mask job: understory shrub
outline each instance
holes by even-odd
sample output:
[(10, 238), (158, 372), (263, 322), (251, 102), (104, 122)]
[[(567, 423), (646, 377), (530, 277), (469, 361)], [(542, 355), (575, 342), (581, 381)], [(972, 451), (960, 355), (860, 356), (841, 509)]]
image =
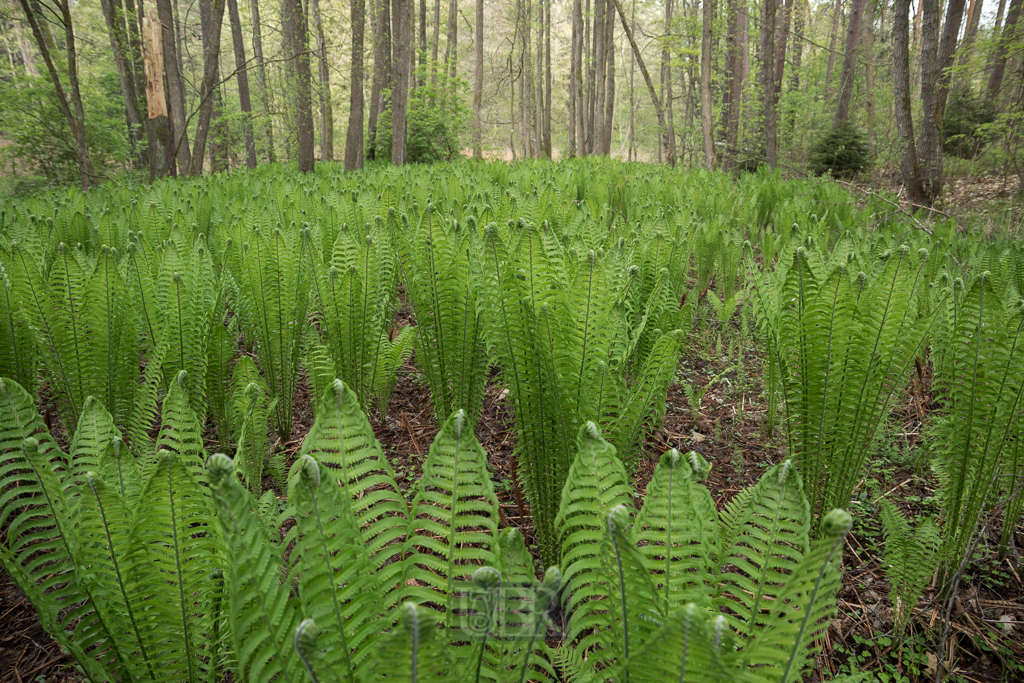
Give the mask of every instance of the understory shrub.
[(986, 126), (994, 122), (998, 113), (994, 103), (979, 96), (969, 89), (955, 89), (950, 95), (948, 103), (944, 111), (942, 126), (944, 152), (950, 155), (966, 159), (975, 158), (984, 148), (990, 138), (984, 131)]
[(837, 178), (847, 178), (855, 176), (868, 168), (871, 162), (871, 154), (864, 134), (851, 123), (847, 121), (836, 125), (812, 146), (810, 151), (809, 168), (816, 176), (828, 173)]

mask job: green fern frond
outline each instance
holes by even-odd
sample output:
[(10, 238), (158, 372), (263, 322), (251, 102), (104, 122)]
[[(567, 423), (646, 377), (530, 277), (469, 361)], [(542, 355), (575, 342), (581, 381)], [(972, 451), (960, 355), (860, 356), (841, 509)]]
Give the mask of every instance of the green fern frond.
[(888, 500), (883, 500), (880, 515), (885, 536), (885, 570), (891, 586), (890, 599), (893, 607), (894, 627), (897, 636), (901, 636), (913, 613), (923, 590), (939, 563), (940, 532), (932, 519), (924, 519), (913, 531), (900, 510)]
[(455, 600), (457, 586), (469, 580), (477, 567), (494, 564), (493, 545), (498, 523), (498, 503), (487, 467), (486, 454), (475, 437), (472, 425), (462, 410), (452, 414), (444, 424), (431, 445), (411, 508), (407, 538), (405, 584), (409, 587), (404, 595), (423, 604), (436, 604), (440, 608), (436, 613), (439, 624), (443, 624), (450, 640), (461, 640), (456, 630)]
[(418, 683), (425, 681), (444, 683), (454, 683), (461, 680), (460, 673), (455, 666), (450, 649), (439, 633), (435, 620), (424, 608), (418, 608), (411, 602), (401, 606), (397, 628), (381, 642), (368, 675), (368, 680), (381, 681), (391, 681), (395, 683)]
[(221, 453), (209, 457), (207, 468), (216, 509), (223, 530), (228, 562), (228, 612), (238, 679), (255, 683), (268, 683), (273, 680), (299, 681), (303, 679), (303, 665), (294, 650), (293, 640), (301, 619), (297, 602), (290, 594), (289, 587), (281, 582), (281, 559), (277, 546), (268, 539), (255, 511), (256, 502), (236, 478), (232, 461)]
[(735, 666), (734, 640), (723, 615), (713, 616), (696, 605), (691, 603), (673, 612), (658, 632), (653, 635), (645, 646), (632, 654), (625, 666), (630, 683), (659, 683), (670, 680), (691, 683), (721, 683), (725, 681), (749, 680)]
[(707, 473), (711, 466), (694, 450), (684, 456), (673, 448), (663, 455), (647, 489), (642, 508), (636, 520), (635, 531), (646, 566), (656, 583), (662, 612), (668, 614), (688, 603), (706, 604), (711, 583), (710, 571), (717, 555), (717, 514), (709, 492), (695, 481)]

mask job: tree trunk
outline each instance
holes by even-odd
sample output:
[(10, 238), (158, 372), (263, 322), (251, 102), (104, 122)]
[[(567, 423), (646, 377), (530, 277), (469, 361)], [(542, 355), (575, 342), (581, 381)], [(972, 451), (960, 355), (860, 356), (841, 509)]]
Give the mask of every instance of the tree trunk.
[(676, 154), (673, 109), (673, 83), (671, 58), (671, 44), (673, 13), (673, 0), (665, 0), (665, 18), (664, 39), (661, 58), (662, 62), (662, 75), (664, 86), (666, 115), (667, 119), (666, 124), (662, 129), (662, 136), (661, 145), (665, 152), (665, 160), (673, 167), (676, 163)]
[[(792, 66), (790, 70), (790, 92), (799, 93), (802, 57), (804, 24), (805, 19), (804, 10), (807, 5), (804, 0), (795, 0), (793, 9), (794, 15), (792, 20), (794, 37), (791, 50), (791, 56)], [(791, 107), (789, 111), (789, 126), (791, 130), (795, 128), (796, 120), (796, 107)]]
[(1011, 0), (1009, 9), (1006, 15), (1006, 20), (999, 39), (993, 59), (986, 97), (990, 102), (995, 102), (999, 95), (1004, 77), (1008, 52), (1014, 36), (1014, 31), (1020, 17), (1022, 0)]
[[(333, 106), (330, 89), (330, 83), (326, 43), (320, 11), (319, 0), (311, 0), (310, 4), (317, 41), (317, 57), (320, 85), (319, 96), (321, 129), (320, 133), (321, 161), (334, 161), (333, 146)], [(355, 25), (355, 7), (352, 11), (353, 25), (352, 29), (354, 34), (356, 30)], [(358, 38), (361, 47), (362, 39), (362, 28), (359, 28), (360, 34)], [(353, 46), (353, 61), (352, 68), (355, 69), (355, 55)], [(359, 58), (361, 63), (362, 54), (360, 46)], [(346, 140), (346, 155), (348, 148), (348, 140)], [(363, 116), (360, 110), (360, 123)], [(360, 0), (351, 0), (353, 4)], [(357, 40), (353, 34), (353, 41)]]
[(605, 97), (607, 56), (606, 52), (607, 48), (605, 42), (607, 35), (605, 28), (608, 0), (595, 0), (594, 34), (594, 67), (595, 71), (593, 128), (591, 134), (591, 154), (600, 154), (603, 146), (604, 132)]
[(350, 107), (345, 153), (345, 171), (363, 168), (363, 56), (365, 20), (364, 0), (351, 0), (352, 50), (351, 60)]
[(745, 32), (745, 18), (746, 8), (745, 3), (741, 5), (740, 0), (728, 0), (728, 14), (726, 66), (725, 85), (723, 91), (723, 106), (722, 119), (726, 146), (722, 167), (727, 170), (734, 167), (737, 149), (738, 128), (742, 88), (741, 73), (740, 37), (741, 21)]
[(425, 85), (425, 79), (426, 69), (425, 64), (427, 57), (427, 9), (426, 0), (420, 0), (419, 11), (419, 59), (421, 66), (418, 73), (417, 84), (420, 88)]
[[(595, 120), (596, 59), (596, 38), (595, 21), (591, 14), (591, 0), (587, 0), (584, 16), (585, 22), (584, 35), (585, 43), (585, 61), (587, 72), (584, 94), (585, 94), (584, 137), (581, 141), (581, 153), (586, 155), (593, 154), (593, 143)], [(594, 0), (595, 6), (598, 0)]]
[(852, 96), (857, 63), (857, 58), (861, 28), (866, 0), (853, 0), (850, 11), (845, 49), (838, 96), (833, 125), (837, 126), (847, 121), (849, 117), (849, 107)]
[[(143, 14), (141, 1), (136, 5), (134, 0), (125, 0), (121, 6), (127, 32), (127, 61), (130, 68), (132, 83), (132, 89), (136, 97), (136, 110), (140, 113), (140, 118), (144, 116), (145, 98), (145, 76), (141, 36)], [(115, 4), (119, 4), (122, 0), (114, 0)]]
[[(379, 114), (389, 106), (385, 100), (385, 90), (391, 88), (392, 70), (391, 23), (390, 15), (391, 11), (391, 0), (380, 0), (376, 13), (374, 44), (374, 72), (371, 90), (371, 98), (368, 123), (369, 159), (376, 159), (376, 142)], [(377, 0), (368, 0), (372, 3)]]
[(793, 0), (785, 0), (782, 13), (779, 18), (779, 27), (776, 44), (774, 95), (778, 103), (781, 91), (784, 75), (785, 62), (793, 5)]
[(252, 123), (251, 102), (248, 75), (246, 64), (244, 41), (237, 4), (237, 0), (227, 0), (227, 5), (231, 30), (237, 82), (239, 94), (240, 108), (243, 115), (242, 125), (247, 168), (256, 168), (257, 161)]
[(543, 38), (544, 28), (543, 19), (544, 15), (543, 6), (544, 0), (537, 0), (536, 68), (535, 117), (535, 135), (537, 142), (536, 155), (538, 159), (544, 157), (543, 138), (543, 87), (544, 83), (543, 68)]
[(941, 194), (942, 180), (941, 116), (939, 111), (938, 92), (939, 69), (938, 64), (938, 52), (940, 15), (939, 0), (921, 0), (922, 8), (921, 98), (922, 104), (922, 128), (918, 141), (917, 153), (924, 180), (925, 203), (930, 204)]
[(927, 200), (924, 190), (914, 142), (914, 137), (910, 90), (909, 25), (910, 0), (895, 0), (893, 15), (894, 85), (896, 126), (899, 142), (903, 152), (900, 156), (900, 168), (908, 198), (916, 204), (925, 204)]
[(865, 11), (865, 19), (863, 23), (864, 34), (862, 41), (865, 46), (865, 110), (869, 132), (874, 140), (874, 118), (875, 114), (874, 85), (875, 66), (874, 61), (874, 44), (875, 40), (874, 25), (874, 0), (867, 0)]
[(82, 108), (77, 71), (77, 54), (75, 48), (74, 34), (67, 0), (61, 0), (59, 7), (65, 30), (66, 54), (69, 83), (71, 90), (70, 97), (74, 111), (68, 104), (68, 98), (61, 83), (59, 75), (50, 53), (47, 25), (40, 22), (47, 20), (42, 18), (39, 5), (31, 0), (21, 0), (22, 7), (37, 43), (37, 47), (49, 73), (54, 86), (59, 107), (64, 114), (76, 144), (80, 188), (86, 192), (92, 183), (94, 172), (85, 136), (84, 112)]
[(584, 119), (583, 114), (584, 110), (582, 89), (583, 85), (582, 63), (583, 41), (583, 27), (582, 4), (581, 0), (573, 0), (572, 13), (572, 35), (570, 69), (570, 103), (569, 107), (570, 119), (569, 158), (582, 154), (582, 147), (584, 138), (583, 123)]
[(761, 31), (759, 50), (760, 74), (760, 93), (763, 105), (764, 119), (765, 160), (773, 170), (777, 164), (777, 122), (774, 92), (774, 56), (775, 52), (774, 39), (776, 20), (776, 0), (762, 0)]
[(173, 164), (170, 124), (164, 63), (163, 34), (156, 9), (151, 8), (146, 17), (143, 30), (145, 51), (144, 64), (146, 80), (147, 115), (146, 128), (149, 155), (150, 181), (166, 176), (171, 171)]
[[(635, 59), (630, 51), (629, 95), (629, 120), (627, 158), (628, 161), (635, 161), (635, 112), (636, 108), (635, 93)], [(635, 33), (636, 27), (636, 0), (632, 0), (630, 22), (631, 28)]]
[(439, 36), (440, 26), (440, 14), (441, 0), (434, 0), (432, 35), (431, 42), (431, 80), (432, 86), (436, 86), (437, 80), (440, 34)]
[(705, 163), (708, 169), (713, 169), (715, 164), (715, 152), (713, 136), (713, 117), (711, 93), (711, 71), (714, 10), (714, 0), (703, 0), (703, 14), (701, 64), (701, 105), (702, 127)]
[(219, 72), (219, 53), (222, 22), (225, 0), (200, 0), (200, 10), (204, 56), (204, 71), (200, 91), (200, 106), (193, 151), (191, 159), (190, 175), (197, 176), (202, 174), (205, 155), (205, 150), (214, 104), (216, 83)]
[(473, 122), (473, 158), (482, 159), (482, 110), (484, 50), (484, 0), (476, 0), (475, 35), (475, 62), (473, 108), (474, 115)]
[(950, 70), (954, 63), (957, 41), (964, 13), (964, 0), (949, 0), (947, 7), (946, 17), (939, 48), (939, 68), (938, 95), (938, 119), (940, 126), (940, 131), (945, 106), (948, 96), (951, 80)]
[(601, 154), (605, 156), (610, 156), (611, 141), (614, 129), (615, 81), (615, 54), (614, 31), (615, 21), (611, 8), (606, 6), (607, 10), (606, 21), (606, 31), (605, 46), (607, 58), (606, 65), (605, 90), (605, 111), (603, 119), (604, 123)]
[(551, 62), (551, 8), (552, 0), (545, 0), (545, 63), (544, 67), (545, 77), (545, 100), (544, 109), (543, 142), (546, 158), (552, 158), (551, 122), (552, 114), (552, 85)]
[(968, 21), (961, 52), (961, 63), (967, 63), (970, 59), (973, 53), (973, 49), (983, 7), (983, 0), (971, 0), (969, 5), (967, 19)]
[(169, 98), (172, 140), (172, 152), (175, 159), (178, 171), (184, 174), (189, 172), (191, 155), (189, 147), (185, 109), (185, 96), (180, 72), (174, 17), (171, 0), (156, 0), (158, 15), (163, 32), (161, 40), (164, 50), (164, 65)]
[(628, 41), (631, 47), (639, 68), (647, 86), (655, 111), (660, 131), (664, 131), (666, 126), (664, 111), (641, 53), (637, 45), (620, 0), (608, 0), (613, 2), (620, 18), (622, 27)]
[(129, 51), (129, 45), (125, 31), (125, 18), (120, 1), (101, 0), (101, 6), (108, 31), (109, 38), (119, 79), (119, 84), (125, 107), (132, 147), (136, 154), (135, 164), (137, 169), (145, 167), (145, 151), (141, 143), (144, 131), (142, 119), (138, 107), (139, 99), (131, 69), (132, 61)]
[(394, 0), (394, 77), (392, 85), (392, 139), (391, 160), (392, 164), (401, 165), (406, 163), (407, 141), (407, 111), (410, 61), (412, 0)]
[(261, 29), (258, 0), (250, 0), (253, 32), (253, 51), (260, 97), (264, 112), (264, 136), (266, 140), (267, 155), (266, 156), (268, 163), (274, 163), (276, 158), (271, 117), (273, 112), (271, 94), (267, 83), (266, 70), (263, 53)]
[(283, 22), (292, 52), (286, 56), (293, 64), (295, 79), (294, 105), (296, 113), (298, 140), (298, 172), (312, 172), (314, 165), (314, 128), (312, 114), (311, 91), (311, 70), (307, 36), (308, 28), (306, 17), (301, 0), (284, 0), (284, 13)]
[(842, 13), (842, 0), (835, 0), (833, 11), (832, 22), (828, 52), (828, 58), (825, 82), (826, 98), (834, 69), (836, 51), (840, 20)]
[(458, 7), (457, 0), (449, 0), (449, 9), (447, 29), (447, 38), (445, 54), (445, 67), (450, 77), (449, 84), (451, 88), (450, 98), (453, 104), (457, 95), (456, 86), (457, 71), (458, 17)]

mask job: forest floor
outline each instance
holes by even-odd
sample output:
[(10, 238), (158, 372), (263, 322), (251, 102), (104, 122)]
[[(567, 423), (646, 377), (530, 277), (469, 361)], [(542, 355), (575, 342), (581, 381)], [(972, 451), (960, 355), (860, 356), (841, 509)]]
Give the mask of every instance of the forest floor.
[[(887, 681), (935, 680), (937, 643), (943, 643), (946, 679), (976, 683), (1024, 681), (1024, 565), (1016, 548), (1002, 561), (996, 556), (999, 526), (986, 527), (952, 602), (940, 602), (933, 581), (916, 610), (906, 638), (893, 638), (893, 608), (883, 567), (883, 542), (878, 503), (885, 497), (917, 518), (937, 513), (935, 498), (938, 482), (929, 462), (928, 418), (934, 409), (927, 363), (912, 376), (877, 436), (869, 461), (850, 507), (856, 522), (844, 552), (844, 585), (838, 596), (839, 614), (823, 637), (808, 683), (831, 680), (836, 674), (867, 670)], [(786, 448), (782, 429), (767, 430), (769, 413), (764, 394), (765, 357), (753, 339), (735, 325), (700, 318), (700, 313), (669, 390), (664, 421), (651, 433), (642, 452), (631, 463), (637, 497), (642, 497), (662, 453), (670, 448), (697, 451), (713, 465), (706, 484), (719, 510), (741, 489), (754, 484), (765, 469), (786, 459)], [(72, 660), (43, 630), (33, 607), (0, 569), (0, 682), (70, 683), (83, 680)], [(420, 477), (423, 460), (438, 429), (427, 389), (411, 360), (402, 368), (386, 419), (371, 415), (371, 424), (393, 467), (399, 486), (408, 491)], [(495, 375), (488, 384), (477, 435), (488, 456), (500, 503), (500, 525), (519, 527), (529, 546), (534, 538), (527, 505), (513, 475), (516, 440), (508, 393)], [(290, 466), (314, 420), (308, 385), (302, 377), (295, 399), (292, 440), (273, 446), (288, 455)], [(408, 306), (396, 315), (396, 324), (411, 323)], [(55, 423), (54, 436), (66, 447), (66, 437)], [(956, 189), (964, 193), (982, 191), (977, 187)], [(691, 405), (688, 396), (700, 396), (699, 405)], [(1006, 187), (990, 189), (1002, 197)], [(1024, 538), (1024, 528), (1017, 527), (1018, 538)]]

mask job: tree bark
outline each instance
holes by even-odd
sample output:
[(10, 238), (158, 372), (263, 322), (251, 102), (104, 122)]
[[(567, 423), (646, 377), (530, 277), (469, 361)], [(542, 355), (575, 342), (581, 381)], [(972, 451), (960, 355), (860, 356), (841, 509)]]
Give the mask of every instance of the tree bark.
[(243, 115), (242, 125), (247, 168), (256, 168), (257, 161), (252, 122), (252, 109), (243, 35), (239, 15), (237, 0), (227, 0), (227, 5), (231, 30), (236, 72), (236, 77), (239, 94), (240, 108)]
[[(369, 152), (368, 157), (372, 159), (376, 158), (376, 142), (379, 114), (387, 108), (384, 91), (391, 88), (392, 71), (391, 20), (391, 0), (380, 0), (377, 6), (374, 45), (374, 74), (371, 89), (371, 98), (368, 125)], [(378, 0), (368, 0), (372, 3)]]
[(722, 116), (726, 147), (723, 163), (723, 168), (727, 170), (733, 167), (736, 159), (739, 117), (742, 92), (742, 64), (740, 51), (741, 33), (746, 31), (746, 7), (745, 0), (728, 0), (728, 11), (729, 21), (727, 31), (726, 75), (723, 95), (723, 111)]
[(251, 15), (253, 30), (253, 51), (260, 97), (264, 112), (264, 133), (267, 151), (266, 158), (269, 163), (274, 163), (276, 158), (271, 117), (273, 110), (271, 93), (268, 87), (262, 43), (262, 36), (258, 0), (250, 0)]
[(908, 198), (913, 202), (922, 205), (927, 202), (915, 148), (910, 89), (909, 26), (910, 0), (895, 0), (893, 15), (894, 85), (896, 127), (900, 146), (903, 152), (900, 156), (900, 168)]
[(351, 0), (352, 49), (351, 62), (350, 107), (345, 153), (345, 171), (363, 168), (363, 56), (365, 20), (364, 0)]
[(219, 72), (219, 58), (220, 40), (225, 0), (200, 0), (200, 8), (204, 54), (204, 70), (201, 84), (199, 113), (194, 144), (189, 171), (190, 175), (197, 176), (202, 174), (205, 155), (205, 150), (214, 104), (216, 83)]
[(676, 153), (673, 108), (673, 83), (671, 58), (671, 45), (673, 14), (673, 0), (665, 0), (665, 26), (664, 31), (665, 37), (662, 49), (662, 77), (665, 90), (666, 125), (662, 129), (662, 137), (661, 144), (665, 152), (665, 160), (673, 167), (676, 163)]
[(543, 69), (543, 34), (544, 30), (543, 19), (543, 0), (537, 0), (537, 23), (536, 46), (536, 75), (535, 108), (535, 137), (537, 141), (536, 155), (538, 159), (544, 157), (543, 140), (543, 86), (544, 82)]
[[(802, 39), (805, 23), (804, 11), (807, 6), (805, 0), (795, 0), (793, 9), (794, 15), (792, 20), (793, 26), (794, 40), (792, 44), (791, 53), (792, 68), (790, 70), (790, 91), (799, 93), (803, 46)], [(796, 120), (796, 107), (791, 107), (789, 111), (789, 126), (791, 130), (795, 128)]]
[(874, 44), (875, 40), (874, 25), (874, 0), (867, 0), (865, 11), (865, 18), (863, 24), (863, 34), (862, 41), (865, 46), (865, 110), (869, 132), (874, 140), (875, 106), (874, 93), (875, 81)]
[[(319, 0), (311, 0), (310, 4), (317, 41), (317, 57), (320, 85), (319, 96), (321, 129), (320, 133), (321, 161), (333, 161), (334, 157), (333, 146), (333, 106), (330, 89), (330, 83), (326, 43), (320, 11)], [(356, 32), (353, 7), (353, 34)], [(359, 35), (360, 45), (363, 37)], [(350, 0), (354, 3), (359, 0)], [(360, 51), (360, 62), (362, 56)], [(346, 151), (348, 143), (346, 140)]]
[(942, 178), (941, 114), (939, 110), (938, 91), (939, 70), (938, 55), (940, 13), (939, 0), (922, 0), (922, 10), (921, 95), (922, 107), (922, 129), (919, 136), (917, 153), (924, 180), (925, 203), (930, 204), (941, 195)]
[(306, 17), (301, 0), (284, 0), (284, 14), (283, 21), (292, 52), (288, 57), (294, 66), (295, 82), (294, 104), (296, 112), (298, 140), (298, 172), (312, 172), (314, 165), (314, 137), (311, 96), (311, 70), (308, 46), (308, 27)]
[(849, 117), (849, 108), (856, 71), (858, 50), (865, 4), (868, 0), (853, 0), (851, 5), (844, 56), (839, 89), (833, 125), (837, 126), (847, 121)]
[(662, 105), (657, 95), (654, 85), (640, 51), (635, 40), (620, 0), (608, 0), (613, 2), (618, 13), (624, 32), (631, 47), (639, 68), (647, 86), (656, 114), (660, 131), (665, 131), (665, 117)]
[(419, 17), (419, 59), (421, 67), (418, 73), (417, 84), (420, 88), (425, 85), (425, 77), (426, 71), (425, 64), (427, 57), (427, 9), (426, 0), (420, 0), (419, 9), (420, 12)]
[(176, 162), (177, 170), (182, 173), (187, 173), (190, 168), (191, 153), (189, 147), (185, 109), (185, 96), (180, 72), (174, 17), (171, 0), (156, 0), (158, 16), (163, 32), (161, 39), (164, 50), (164, 66), (169, 98), (172, 141), (172, 152)]
[(142, 119), (138, 107), (139, 98), (131, 69), (132, 61), (125, 29), (125, 18), (120, 1), (101, 0), (101, 6), (108, 31), (109, 38), (119, 79), (119, 84), (125, 107), (132, 147), (136, 155), (135, 164), (138, 169), (145, 167), (145, 151), (141, 143), (144, 131)]
[(605, 46), (606, 54), (605, 101), (605, 112), (603, 118), (604, 123), (601, 155), (610, 156), (611, 142), (614, 130), (615, 94), (616, 90), (615, 69), (614, 16), (610, 7), (608, 6), (605, 26), (606, 30)]
[(948, 97), (951, 80), (951, 74), (950, 70), (954, 63), (957, 41), (963, 17), (965, 0), (949, 0), (947, 7), (946, 17), (939, 48), (938, 114), (940, 129), (944, 110)]
[(827, 96), (828, 91), (834, 69), (836, 50), (840, 21), (842, 14), (842, 4), (843, 0), (835, 0), (833, 11), (832, 24), (830, 34), (830, 39), (828, 51), (828, 59), (826, 71), (825, 85), (826, 95)]
[(41, 56), (53, 83), (59, 108), (64, 113), (76, 145), (79, 179), (81, 189), (86, 192), (91, 185), (94, 172), (85, 136), (85, 125), (77, 74), (77, 54), (75, 48), (74, 34), (67, 0), (61, 0), (59, 7), (65, 30), (67, 69), (71, 91), (70, 96), (74, 110), (68, 105), (68, 98), (61, 83), (59, 75), (50, 52), (47, 27), (42, 22), (39, 5), (32, 0), (21, 0), (22, 7), (33, 33)]
[(393, 165), (405, 165), (407, 158), (407, 111), (410, 61), (412, 0), (394, 0), (394, 77), (392, 87), (392, 138), (391, 161)]
[(703, 143), (704, 148), (705, 164), (708, 169), (713, 169), (715, 165), (715, 152), (713, 136), (713, 117), (711, 93), (711, 71), (714, 10), (714, 0), (703, 0), (701, 67), (701, 107)]
[(483, 84), (484, 5), (483, 0), (476, 0), (475, 35), (475, 62), (473, 108), (474, 115), (473, 124), (473, 157), (477, 159), (482, 158), (482, 106)]
[(544, 0), (545, 12), (545, 63), (544, 67), (545, 77), (545, 93), (543, 139), (543, 144), (547, 158), (552, 158), (551, 122), (552, 104), (552, 85), (551, 62), (551, 8), (552, 0)]
[(782, 13), (779, 18), (779, 29), (776, 43), (774, 95), (777, 103), (781, 93), (782, 85), (784, 78), (785, 61), (792, 14), (793, 0), (785, 0)]
[(994, 103), (999, 95), (1004, 77), (1008, 52), (1014, 35), (1014, 31), (1020, 17), (1022, 0), (1011, 0), (1009, 9), (1006, 15), (1006, 20), (1001, 33), (993, 59), (991, 73), (985, 98)]
[(572, 37), (570, 67), (570, 125), (569, 158), (583, 153), (582, 149), (584, 137), (584, 121), (582, 57), (583, 49), (583, 27), (582, 4), (581, 0), (573, 0), (572, 13)]
[(164, 62), (164, 51), (162, 43), (163, 32), (158, 17), (156, 9), (151, 8), (145, 18), (143, 31), (145, 48), (144, 65), (146, 80), (147, 116), (146, 127), (149, 155), (150, 182), (167, 175), (173, 167), (170, 124)]
[(450, 78), (449, 83), (451, 88), (450, 97), (453, 103), (457, 95), (456, 84), (455, 79), (457, 78), (458, 14), (458, 5), (457, 0), (449, 0), (449, 9), (447, 29), (447, 38), (445, 54), (445, 67)]
[(764, 138), (766, 146), (765, 157), (766, 161), (771, 168), (775, 169), (777, 162), (777, 122), (774, 92), (774, 39), (776, 19), (776, 0), (762, 0), (761, 33), (759, 50), (760, 72), (760, 88), (764, 114)]
[(432, 86), (436, 86), (437, 80), (439, 52), (440, 30), (440, 14), (441, 0), (434, 0), (433, 17), (431, 44), (431, 82)]

